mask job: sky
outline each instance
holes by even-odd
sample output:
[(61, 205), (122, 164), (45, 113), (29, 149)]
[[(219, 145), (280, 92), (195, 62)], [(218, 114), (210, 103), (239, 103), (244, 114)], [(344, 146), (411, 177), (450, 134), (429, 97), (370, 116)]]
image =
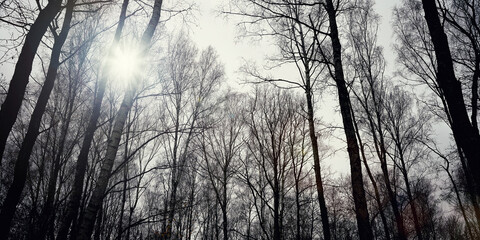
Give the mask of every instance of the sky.
[[(272, 42), (264, 41), (255, 41), (241, 37), (241, 33), (236, 25), (237, 19), (223, 15), (218, 12), (222, 5), (230, 0), (205, 0), (197, 2), (198, 11), (196, 17), (196, 26), (190, 26), (189, 31), (193, 40), (200, 48), (204, 48), (210, 45), (216, 49), (221, 61), (225, 66), (226, 75), (230, 86), (234, 89), (242, 90), (247, 89), (243, 83), (246, 77), (239, 70), (245, 62), (261, 64), (269, 54), (275, 53), (275, 49), (270, 46)], [(392, 48), (393, 40), (393, 34), (391, 22), (392, 11), (395, 5), (399, 4), (400, 0), (377, 0), (375, 6), (375, 11), (381, 15), (381, 22), (378, 32), (379, 44), (383, 46), (385, 56), (387, 63), (387, 74), (392, 73), (395, 69), (394, 65), (395, 55)], [(347, 174), (350, 169), (347, 155), (345, 150), (346, 146), (343, 140), (344, 134), (339, 127), (335, 132), (335, 136), (328, 137), (325, 142), (335, 154), (323, 160), (322, 165), (331, 171), (337, 173)], [(325, 94), (319, 102), (320, 108), (318, 112), (322, 112), (322, 116), (317, 116), (329, 126), (335, 126), (340, 127), (341, 117), (337, 107), (337, 103), (336, 96), (332, 94)], [(278, 69), (290, 77), (298, 77), (298, 72), (287, 69)]]
[[(214, 46), (223, 62), (226, 66), (227, 75), (234, 80), (240, 78), (238, 70), (246, 60), (250, 60), (263, 59), (269, 46), (265, 47), (268, 43), (249, 40), (244, 38), (240, 39), (242, 35), (236, 25), (236, 19), (224, 16), (218, 12), (221, 6), (230, 0), (205, 0), (197, 2), (198, 12), (196, 15), (196, 22), (197, 26), (192, 25), (190, 29), (193, 40), (202, 48), (206, 47), (210, 45)], [(375, 9), (382, 17), (382, 21), (379, 31), (379, 43), (384, 46), (385, 54), (389, 65), (392, 66), (395, 59), (391, 46), (393, 35), (391, 24), (391, 19), (393, 7), (400, 2), (398, 0), (376, 0)]]
[[(233, 90), (242, 91), (247, 90), (252, 86), (244, 83), (245, 77), (239, 70), (245, 63), (255, 64), (261, 67), (267, 57), (275, 54), (276, 48), (272, 46), (272, 42), (267, 40), (257, 41), (241, 37), (241, 31), (236, 25), (238, 19), (221, 14), (219, 11), (223, 5), (228, 4), (229, 0), (204, 0), (195, 2), (196, 8), (193, 19), (184, 30), (201, 49), (211, 46), (215, 48), (221, 61), (225, 67), (226, 77), (229, 85)], [(340, 127), (334, 132), (334, 136), (325, 139), (325, 144), (329, 145), (335, 154), (325, 160), (323, 165), (329, 167), (333, 172), (348, 173), (349, 169), (348, 158), (345, 151), (344, 135), (340, 125), (341, 120), (336, 97), (333, 88), (329, 94), (324, 94), (319, 101), (318, 107), (321, 114), (316, 114), (327, 126)], [(395, 70), (395, 55), (393, 49), (392, 12), (395, 5), (400, 4), (400, 0), (376, 0), (374, 7), (377, 13), (381, 15), (381, 22), (378, 32), (379, 43), (384, 49), (384, 53), (387, 63), (387, 74), (391, 76)], [(297, 69), (284, 67), (275, 71), (285, 78), (298, 78)], [(9, 64), (0, 64), (0, 73), (3, 73), (6, 80), (10, 79), (13, 72), (13, 66)], [(170, 23), (166, 24), (167, 31), (178, 31), (179, 24)], [(440, 136), (447, 138), (449, 133), (448, 128), (439, 128)], [(0, 38), (7, 38), (4, 31), (0, 31)]]

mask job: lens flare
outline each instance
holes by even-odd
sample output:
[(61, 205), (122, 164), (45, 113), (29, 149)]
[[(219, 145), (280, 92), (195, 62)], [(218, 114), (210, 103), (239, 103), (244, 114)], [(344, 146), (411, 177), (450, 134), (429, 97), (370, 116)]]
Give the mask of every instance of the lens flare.
[(139, 50), (135, 47), (122, 45), (115, 48), (109, 62), (110, 67), (110, 72), (111, 76), (122, 84), (126, 85), (131, 82), (135, 80), (140, 71), (141, 59), (141, 55)]

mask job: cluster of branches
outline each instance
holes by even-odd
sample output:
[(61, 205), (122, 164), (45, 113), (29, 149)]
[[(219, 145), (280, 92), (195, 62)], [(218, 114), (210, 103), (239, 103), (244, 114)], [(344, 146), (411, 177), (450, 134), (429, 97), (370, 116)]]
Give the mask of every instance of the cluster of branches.
[[(0, 239), (366, 239), (476, 239), (480, 237), (480, 177), (474, 170), (480, 168), (480, 140), (477, 121), (480, 53), (479, 3), (472, 0), (405, 0), (393, 13), (398, 67), (396, 77), (388, 77), (382, 49), (377, 40), (380, 18), (374, 10), (374, 0), (344, 1), (304, 1), (246, 0), (234, 2), (226, 13), (239, 17), (248, 36), (274, 39), (279, 54), (271, 59), (278, 66), (293, 65), (298, 71), (296, 77), (271, 75), (249, 66), (244, 69), (255, 85), (249, 93), (239, 93), (226, 88), (224, 68), (212, 46), (200, 51), (184, 33), (170, 34), (161, 40), (166, 31), (157, 31), (163, 13), (167, 13), (166, 19), (178, 14), (189, 14), (190, 5), (180, 10), (166, 9), (162, 0), (152, 2), (59, 0), (39, 1), (30, 4), (14, 0), (0, 1), (0, 23), (12, 30), (10, 42), (1, 47), (1, 62), (10, 63), (12, 53), (16, 61), (11, 82), (2, 83), (0, 118)], [(322, 90), (332, 87), (336, 90), (344, 136), (342, 146), (348, 155), (350, 175), (342, 176), (329, 174), (324, 161), (332, 152), (326, 141), (337, 131), (320, 127), (321, 108)], [(125, 86), (119, 86), (112, 68), (116, 50), (129, 42), (139, 49), (140, 69)], [(451, 129), (452, 140), (434, 138), (439, 125)], [(411, 85), (423, 93), (408, 91)], [(136, 29), (146, 29), (136, 38)]]

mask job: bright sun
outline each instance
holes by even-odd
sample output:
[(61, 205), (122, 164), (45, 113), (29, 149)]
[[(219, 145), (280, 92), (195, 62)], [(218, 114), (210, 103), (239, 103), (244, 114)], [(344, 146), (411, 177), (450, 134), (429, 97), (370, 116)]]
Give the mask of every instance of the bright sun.
[(129, 82), (134, 81), (134, 79), (139, 72), (141, 63), (140, 51), (136, 48), (131, 46), (126, 46), (124, 45), (116, 47), (110, 60), (110, 73), (112, 77), (124, 84), (128, 84)]

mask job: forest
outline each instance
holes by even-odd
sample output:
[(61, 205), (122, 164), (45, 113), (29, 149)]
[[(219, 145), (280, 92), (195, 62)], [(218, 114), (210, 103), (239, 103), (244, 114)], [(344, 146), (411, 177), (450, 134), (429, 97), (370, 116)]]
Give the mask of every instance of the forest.
[[(480, 0), (397, 0), (387, 12), (378, 12), (376, 5), (385, 0), (226, 0), (218, 1), (116, 0), (0, 0), (0, 240), (97, 240), (224, 239), (273, 240), (342, 239), (377, 240), (480, 239), (480, 137), (478, 124), (480, 61)], [(218, 43), (201, 46), (190, 32), (199, 27), (202, 14), (228, 19), (237, 34), (238, 46), (262, 44), (269, 46), (255, 52), (260, 58), (247, 59), (235, 70)], [(392, 44), (383, 44), (385, 21), (392, 32)], [(202, 3), (214, 5), (215, 12), (202, 12)], [(211, 36), (221, 41), (229, 41), (225, 35)]]

